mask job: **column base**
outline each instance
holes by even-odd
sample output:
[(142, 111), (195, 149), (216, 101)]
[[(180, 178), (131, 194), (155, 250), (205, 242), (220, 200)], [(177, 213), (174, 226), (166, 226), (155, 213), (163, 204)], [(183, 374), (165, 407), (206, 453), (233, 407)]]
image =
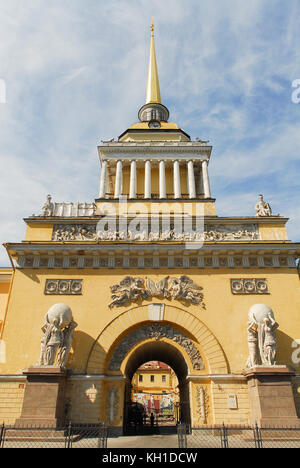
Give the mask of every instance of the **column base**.
[(247, 379), (250, 399), (251, 419), (251, 424), (256, 424), (260, 427), (300, 427), (300, 420), (297, 415), (296, 410), (292, 386), (292, 377), (296, 374), (285, 366), (273, 366), (269, 367), (261, 366), (248, 369), (243, 373)]
[(27, 376), (27, 380), (21, 416), (16, 422), (16, 427), (37, 426), (45, 426), (58, 428), (64, 426), (65, 412), (65, 395), (67, 372), (65, 368), (50, 366), (45, 367), (37, 366), (24, 371), (23, 374)]

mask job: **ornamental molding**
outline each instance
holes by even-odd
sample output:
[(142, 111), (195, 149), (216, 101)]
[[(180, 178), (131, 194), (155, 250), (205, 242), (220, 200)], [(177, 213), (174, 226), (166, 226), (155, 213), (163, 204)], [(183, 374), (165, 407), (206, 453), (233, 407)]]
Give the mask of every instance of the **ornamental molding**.
[(109, 364), (109, 370), (114, 371), (119, 371), (126, 356), (131, 349), (140, 342), (153, 338), (157, 341), (166, 338), (181, 346), (187, 353), (192, 363), (194, 370), (204, 370), (204, 363), (200, 353), (193, 341), (190, 339), (180, 331), (169, 325), (162, 325), (158, 323), (154, 323), (150, 325), (144, 325), (140, 328), (134, 331), (124, 338), (114, 351)]
[(137, 270), (151, 269), (158, 270), (162, 268), (166, 269), (192, 269), (196, 270), (213, 269), (246, 269), (244, 270), (271, 268), (297, 268), (296, 261), (300, 254), (297, 250), (292, 249), (288, 245), (270, 246), (255, 244), (243, 246), (242, 244), (234, 245), (230, 244), (228, 247), (204, 245), (201, 249), (197, 248), (185, 249), (183, 245), (151, 245), (150, 249), (148, 245), (135, 244), (134, 249), (128, 245), (116, 244), (109, 243), (105, 245), (96, 244), (88, 246), (70, 244), (56, 245), (55, 250), (48, 245), (42, 246), (22, 245), (10, 247), (10, 254), (16, 262), (16, 269), (46, 269), (50, 270), (59, 269), (96, 269), (133, 269)]
[(246, 279), (230, 279), (231, 287), (231, 291), (234, 295), (238, 295), (261, 294), (259, 295), (265, 294), (269, 294), (269, 291), (267, 279), (246, 278)]
[(70, 280), (48, 279), (46, 281), (44, 294), (47, 295), (82, 295), (82, 288), (83, 280)]
[(198, 422), (201, 422), (202, 424), (206, 424), (208, 415), (208, 403), (209, 399), (208, 394), (207, 387), (202, 385), (197, 385), (196, 388), (196, 398), (198, 410), (197, 412), (198, 416)]
[(172, 158), (172, 154), (176, 154), (177, 159), (180, 152), (180, 158), (181, 160), (188, 156), (192, 153), (195, 158), (197, 155), (201, 158), (209, 158), (212, 150), (212, 146), (204, 146), (200, 144), (193, 145), (177, 144), (169, 144), (159, 145), (151, 144), (144, 143), (146, 144), (136, 146), (133, 144), (119, 146), (113, 145), (111, 146), (99, 147), (99, 151), (102, 157), (102, 160), (110, 160), (114, 158), (120, 158), (120, 154), (122, 154), (122, 158), (132, 158), (134, 153), (134, 159), (140, 159), (144, 158), (146, 154), (151, 154), (152, 159), (157, 154), (163, 153), (165, 158)]
[(203, 288), (196, 284), (193, 280), (186, 276), (180, 276), (179, 278), (171, 277), (166, 277), (158, 282), (156, 283), (152, 280), (148, 278), (144, 279), (143, 278), (127, 276), (120, 283), (110, 287), (112, 294), (112, 301), (109, 305), (110, 308), (123, 306), (131, 303), (145, 300), (153, 297), (158, 298), (172, 299), (182, 301), (189, 304), (198, 305), (205, 308), (202, 292)]
[(93, 241), (103, 242), (110, 241), (129, 241), (133, 242), (140, 241), (156, 242), (163, 241), (204, 242), (245, 241), (250, 241), (259, 240), (259, 234), (258, 225), (254, 224), (250, 225), (221, 226), (209, 225), (205, 226), (203, 232), (194, 230), (183, 232), (176, 232), (175, 228), (163, 230), (153, 230), (141, 221), (141, 225), (144, 226), (143, 230), (134, 232), (129, 228), (121, 230), (103, 230), (97, 229), (97, 224), (59, 224), (53, 226), (52, 240), (56, 242)]

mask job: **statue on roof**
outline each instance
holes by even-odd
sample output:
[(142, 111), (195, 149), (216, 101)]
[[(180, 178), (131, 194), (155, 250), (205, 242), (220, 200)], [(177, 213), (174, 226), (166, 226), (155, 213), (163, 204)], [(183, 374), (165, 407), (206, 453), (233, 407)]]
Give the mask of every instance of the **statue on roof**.
[(263, 195), (259, 195), (259, 201), (256, 205), (256, 216), (259, 217), (263, 217), (272, 216), (272, 211), (269, 203), (265, 202), (263, 198)]
[(54, 204), (52, 203), (52, 199), (51, 195), (48, 195), (47, 198), (46, 202), (43, 207), (42, 210), (42, 216), (46, 217), (50, 217), (53, 216), (54, 208)]

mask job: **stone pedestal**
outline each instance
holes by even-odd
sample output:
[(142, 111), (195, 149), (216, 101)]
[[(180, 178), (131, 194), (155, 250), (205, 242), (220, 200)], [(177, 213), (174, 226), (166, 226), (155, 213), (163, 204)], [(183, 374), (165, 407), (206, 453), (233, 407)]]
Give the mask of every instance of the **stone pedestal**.
[(274, 366), (270, 367), (258, 366), (247, 370), (244, 374), (247, 378), (250, 398), (251, 422), (254, 426), (256, 423), (261, 427), (300, 427), (300, 421), (297, 416), (294, 399), (291, 380), (294, 375), (292, 371), (285, 366)]
[(67, 372), (65, 368), (51, 366), (46, 367), (32, 367), (22, 373), (27, 376), (27, 380), (21, 416), (16, 422), (16, 426), (42, 426), (61, 427), (64, 423), (65, 397), (66, 382)]

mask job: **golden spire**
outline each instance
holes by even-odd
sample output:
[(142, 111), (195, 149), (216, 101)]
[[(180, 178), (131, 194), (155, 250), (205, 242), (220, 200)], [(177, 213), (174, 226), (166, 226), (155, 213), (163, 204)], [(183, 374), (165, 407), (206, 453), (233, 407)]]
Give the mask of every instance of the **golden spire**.
[(152, 17), (151, 26), (151, 36), (150, 55), (148, 81), (147, 89), (146, 104), (153, 103), (157, 103), (161, 104), (161, 100), (159, 80), (157, 66), (155, 49), (154, 36), (154, 26), (153, 19)]

